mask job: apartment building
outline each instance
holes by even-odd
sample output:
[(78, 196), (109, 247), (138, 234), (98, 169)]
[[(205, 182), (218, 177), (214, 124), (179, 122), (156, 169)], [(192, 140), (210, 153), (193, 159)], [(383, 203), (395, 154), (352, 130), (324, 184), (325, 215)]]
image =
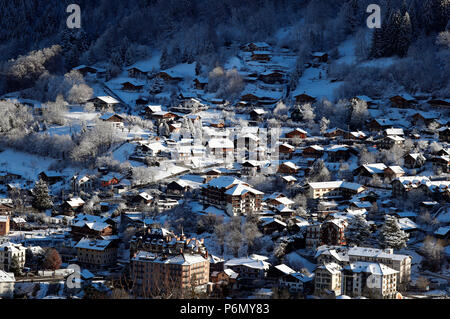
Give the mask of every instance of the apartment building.
[(11, 268), (14, 259), (16, 259), (19, 265), (19, 268), (22, 269), (25, 264), (26, 252), (26, 248), (20, 244), (16, 244), (9, 242), (7, 242), (0, 245), (0, 270), (5, 270), (3, 271), (9, 272)]
[(397, 284), (408, 283), (411, 279), (411, 264), (412, 260), (411, 256), (399, 254), (394, 254), (393, 249), (386, 249), (384, 250), (375, 248), (363, 247), (350, 247), (350, 248), (339, 246), (320, 246), (317, 250), (315, 257), (319, 265), (320, 264), (332, 262), (340, 264), (342, 266), (346, 266), (352, 263), (361, 262), (380, 263), (398, 272), (397, 275)]
[(211, 180), (207, 183), (202, 185), (202, 189), (201, 202), (205, 205), (212, 205), (225, 211), (230, 216), (244, 215), (250, 213), (261, 211), (261, 204), (264, 193), (261, 192), (251, 187), (250, 185), (231, 176), (222, 176)]
[(159, 254), (143, 251), (138, 251), (131, 260), (131, 277), (134, 283), (134, 291), (136, 295), (146, 297), (156, 296), (167, 293), (179, 294), (182, 295), (186, 289), (193, 288), (200, 291), (205, 291), (209, 278), (209, 260), (201, 255), (183, 253), (171, 255), (163, 254)]
[(78, 263), (88, 268), (101, 268), (111, 266), (117, 263), (117, 246), (115, 242), (111, 240), (103, 240), (87, 238), (82, 238), (75, 246), (77, 255), (77, 259)]
[(348, 249), (349, 263), (361, 261), (368, 262), (381, 263), (397, 271), (397, 283), (408, 283), (411, 279), (411, 266), (412, 260), (411, 256), (399, 254), (394, 254), (393, 249), (384, 249), (386, 250), (372, 248), (358, 247), (352, 247)]
[(359, 184), (341, 181), (329, 181), (331, 182), (326, 182), (308, 183), (306, 187), (306, 196), (311, 199), (315, 199), (335, 197), (350, 197), (354, 195), (358, 194), (364, 191), (365, 187)]
[(7, 236), (10, 230), (10, 217), (8, 216), (0, 216), (0, 236)]
[(363, 262), (358, 261), (345, 266), (342, 271), (342, 294), (353, 297), (362, 296), (379, 299), (394, 299), (397, 295), (397, 271), (381, 263)]
[(315, 273), (314, 291), (315, 295), (330, 294), (334, 294), (335, 297), (341, 295), (341, 287), (342, 277), (341, 272), (342, 268), (339, 264), (333, 263), (329, 263), (320, 266), (316, 268)]

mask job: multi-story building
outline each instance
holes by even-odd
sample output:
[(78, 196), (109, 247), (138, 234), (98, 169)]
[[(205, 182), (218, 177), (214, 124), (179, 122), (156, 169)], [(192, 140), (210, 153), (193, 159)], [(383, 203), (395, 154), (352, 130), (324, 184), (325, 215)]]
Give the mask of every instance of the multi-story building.
[(381, 263), (363, 262), (358, 261), (345, 266), (342, 271), (342, 288), (341, 293), (352, 297), (362, 296), (379, 299), (392, 299), (396, 298), (397, 292), (397, 271)]
[(347, 228), (348, 224), (347, 220), (342, 218), (333, 218), (335, 219), (328, 220), (323, 223), (320, 229), (320, 241), (322, 245), (346, 245), (345, 234), (345, 229)]
[(239, 278), (242, 280), (261, 280), (265, 278), (270, 267), (270, 263), (267, 262), (268, 257), (253, 254), (246, 258), (237, 258), (226, 261), (224, 265), (225, 269), (231, 269), (235, 272), (239, 274)]
[(132, 256), (139, 251), (145, 251), (157, 254), (176, 254), (187, 253), (195, 255), (195, 254), (199, 254), (206, 258), (208, 254), (203, 239), (187, 238), (184, 234), (176, 235), (172, 232), (164, 228), (158, 227), (150, 227), (152, 228), (147, 228), (133, 236), (130, 241), (130, 256)]
[(305, 245), (307, 249), (314, 250), (318, 247), (320, 246), (320, 231), (322, 224), (320, 223), (314, 223), (306, 226)]
[(342, 266), (346, 266), (351, 263), (362, 262), (379, 263), (389, 267), (397, 271), (397, 284), (408, 283), (411, 279), (411, 263), (412, 259), (411, 256), (399, 254), (394, 254), (392, 249), (386, 249), (384, 250), (375, 248), (361, 247), (350, 247), (350, 248), (339, 246), (320, 246), (317, 250), (317, 252), (315, 256), (318, 264), (329, 263), (331, 262), (340, 264)]
[(158, 296), (167, 293), (172, 293), (175, 295), (182, 296), (186, 289), (195, 288), (196, 290), (205, 291), (207, 283), (209, 282), (209, 263), (208, 259), (198, 254), (179, 253), (171, 255), (163, 254), (159, 254), (143, 251), (138, 251), (131, 260), (131, 278), (134, 283), (134, 291), (136, 295), (147, 297)]
[(10, 217), (8, 216), (0, 216), (0, 236), (7, 236), (9, 232), (10, 228)]
[(0, 270), (0, 299), (5, 298), (13, 298), (14, 292), (14, 290), (15, 278), (13, 273), (8, 273), (2, 270)]
[(117, 261), (117, 246), (114, 240), (100, 240), (98, 239), (82, 238), (75, 246), (77, 254), (77, 262), (82, 265), (89, 268), (102, 268), (114, 265)]
[(0, 245), (0, 270), (3, 270), (9, 272), (13, 263), (14, 259), (16, 260), (20, 269), (24, 268), (25, 260), (26, 248), (20, 244), (16, 244), (9, 242), (7, 242)]
[(248, 184), (233, 177), (229, 176), (222, 176), (212, 180), (207, 183), (202, 185), (202, 191), (201, 202), (205, 205), (212, 205), (225, 211), (231, 216), (242, 215), (261, 211), (261, 204), (264, 193), (261, 192), (253, 188)]
[(399, 254), (394, 254), (392, 249), (384, 249), (386, 250), (372, 248), (360, 247), (352, 247), (348, 249), (349, 263), (361, 261), (379, 263), (383, 264), (397, 271), (397, 283), (408, 283), (411, 279), (411, 266), (412, 260), (411, 256)]
[(341, 272), (342, 268), (339, 264), (333, 263), (329, 263), (320, 266), (316, 268), (315, 273), (314, 293), (317, 295), (328, 294), (332, 293), (335, 297), (341, 295), (341, 288), (342, 276)]
[(324, 182), (310, 183), (306, 186), (306, 194), (308, 198), (312, 199), (316, 199), (330, 197), (350, 197), (354, 195), (358, 194), (364, 191), (365, 187), (359, 184), (341, 181), (332, 181), (328, 182)]

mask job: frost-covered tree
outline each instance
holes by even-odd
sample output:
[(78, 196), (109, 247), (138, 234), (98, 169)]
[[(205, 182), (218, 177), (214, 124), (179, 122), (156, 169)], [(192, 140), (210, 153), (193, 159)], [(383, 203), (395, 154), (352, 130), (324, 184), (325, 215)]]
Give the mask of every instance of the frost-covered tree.
[(322, 159), (318, 159), (313, 165), (309, 173), (308, 174), (308, 180), (311, 182), (320, 182), (329, 181), (331, 176), (331, 175), (324, 162)]
[(36, 183), (34, 188), (33, 189), (33, 207), (34, 207), (39, 210), (42, 211), (49, 209), (53, 207), (53, 203), (50, 195), (49, 194), (49, 190), (47, 185), (43, 180), (39, 179)]
[(382, 227), (380, 231), (379, 236), (380, 243), (383, 247), (387, 248), (400, 249), (406, 247), (406, 244), (409, 237), (409, 234), (401, 230), (396, 217), (387, 215), (385, 217), (385, 222)]
[(358, 215), (349, 221), (349, 225), (346, 229), (345, 234), (346, 241), (348, 245), (365, 246), (369, 245), (370, 241), (371, 233), (370, 226), (364, 216)]

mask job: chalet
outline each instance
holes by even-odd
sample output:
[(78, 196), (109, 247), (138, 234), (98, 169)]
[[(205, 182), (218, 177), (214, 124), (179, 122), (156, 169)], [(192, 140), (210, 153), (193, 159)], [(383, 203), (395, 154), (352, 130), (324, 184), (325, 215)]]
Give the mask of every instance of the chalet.
[(224, 267), (226, 269), (231, 269), (235, 272), (239, 274), (240, 279), (244, 281), (247, 280), (251, 280), (251, 281), (259, 279), (260, 280), (265, 279), (268, 271), (270, 267), (270, 263), (267, 263), (268, 257), (253, 254), (248, 257), (231, 259), (225, 262)]
[(327, 63), (328, 61), (328, 53), (322, 52), (313, 52), (311, 55), (314, 61), (318, 63)]
[(401, 146), (405, 140), (404, 138), (396, 135), (391, 135), (384, 138), (379, 141), (378, 146), (383, 149), (389, 149), (393, 147), (395, 145)]
[(285, 83), (285, 78), (283, 73), (275, 71), (267, 71), (265, 72), (264, 72), (259, 75), (259, 79), (263, 82), (267, 84), (280, 84)]
[(271, 59), (272, 52), (268, 51), (253, 51), (251, 54), (251, 59), (254, 61), (261, 61), (259, 62), (266, 61), (270, 61)]
[(257, 161), (249, 160), (247, 161), (246, 161), (242, 164), (241, 173), (242, 175), (249, 176), (256, 176), (258, 170), (260, 166), (258, 162)]
[(190, 190), (191, 190), (191, 186), (189, 184), (182, 180), (177, 180), (179, 181), (173, 181), (167, 185), (166, 192), (169, 195), (174, 195), (181, 196)]
[(198, 99), (193, 97), (189, 98), (183, 99), (181, 103), (180, 104), (176, 106), (171, 108), (171, 110), (178, 112), (187, 113), (195, 113), (199, 111), (209, 108)]
[(438, 134), (439, 132), (439, 141), (444, 142), (450, 142), (450, 127), (444, 127), (440, 129), (439, 128)]
[(388, 128), (384, 130), (384, 136), (397, 136), (404, 137), (404, 132), (402, 128)]
[(348, 132), (342, 129), (338, 128), (331, 128), (333, 129), (328, 129), (324, 134), (325, 137), (332, 138), (341, 137), (345, 137), (346, 134), (348, 134)]
[(198, 90), (205, 90), (207, 86), (208, 82), (206, 81), (201, 82), (198, 78), (196, 78), (193, 80), (194, 84), (194, 88)]
[(116, 226), (116, 223), (112, 219), (106, 218), (100, 216), (83, 214), (79, 214), (72, 220), (70, 234), (76, 239), (84, 237), (96, 238), (100, 238), (104, 236), (110, 236), (114, 234)]
[(250, 113), (250, 117), (251, 121), (260, 122), (262, 121), (264, 117), (267, 113), (266, 111), (260, 108), (254, 108), (256, 109), (252, 109)]
[(138, 156), (149, 157), (155, 157), (162, 154), (162, 153), (167, 151), (167, 148), (159, 142), (138, 141), (138, 145), (135, 152)]
[(390, 98), (389, 99), (391, 103), (391, 106), (397, 108), (413, 108), (415, 103), (416, 105), (417, 103), (417, 102), (412, 96), (406, 95), (400, 96), (402, 95), (397, 95)]
[(353, 132), (349, 132), (343, 136), (346, 137), (344, 138), (351, 140), (363, 140), (367, 138), (367, 136), (364, 132), (360, 131), (351, 131)]
[(287, 288), (290, 293), (299, 294), (297, 293), (307, 294), (311, 294), (313, 290), (314, 279), (314, 275), (309, 275), (299, 272), (292, 272), (285, 274), (279, 278), (278, 284), (281, 289)]
[(89, 100), (87, 101), (93, 103), (94, 107), (98, 110), (109, 109), (109, 108), (113, 109), (116, 105), (120, 104), (120, 102), (114, 98), (110, 96), (99, 96)]
[(257, 103), (259, 99), (259, 97), (253, 94), (249, 93), (250, 94), (246, 94), (242, 96), (241, 95), (241, 100), (245, 102), (250, 102)]
[(96, 68), (84, 65), (81, 65), (71, 69), (79, 72), (84, 76), (85, 76), (89, 73), (92, 74), (96, 74), (98, 70)]
[(207, 148), (207, 152), (217, 157), (217, 156), (221, 157), (232, 156), (234, 149), (234, 143), (230, 139), (222, 138), (213, 138), (208, 141), (206, 146)]
[(108, 174), (100, 178), (100, 183), (101, 187), (107, 187), (118, 184), (119, 183), (119, 179), (113, 175), (112, 174)]
[(345, 219), (337, 218), (334, 219), (328, 220), (323, 223), (320, 232), (320, 239), (321, 245), (335, 245), (339, 246), (346, 245), (346, 241), (344, 233), (349, 223)]
[(356, 176), (366, 177), (373, 178), (377, 176), (381, 178), (384, 176), (384, 172), (387, 167), (385, 164), (381, 163), (374, 163), (372, 164), (365, 164), (360, 166), (353, 171), (353, 175)]
[(261, 203), (263, 193), (253, 188), (248, 184), (241, 181), (230, 176), (223, 176), (211, 180), (205, 184), (202, 185), (201, 203), (204, 205), (212, 205), (227, 212), (227, 214), (231, 216), (242, 215), (261, 211), (262, 206)]
[(381, 131), (391, 127), (393, 127), (394, 123), (390, 120), (386, 119), (373, 119), (373, 120), (369, 122), (367, 126), (370, 131)]
[(450, 156), (438, 156), (432, 158), (433, 166), (436, 169), (440, 169), (443, 173), (447, 173), (450, 172)]
[(122, 88), (120, 89), (123, 91), (137, 92), (141, 92), (143, 89), (144, 85), (138, 82), (130, 80), (131, 81), (128, 81), (121, 83)]
[(291, 186), (295, 184), (297, 181), (297, 179), (293, 176), (282, 176), (281, 179), (286, 185), (291, 185)]
[(279, 146), (279, 153), (280, 159), (291, 159), (293, 155), (295, 148), (295, 147), (287, 143), (284, 143)]
[(266, 51), (271, 49), (270, 45), (265, 42), (253, 42), (251, 43), (245, 44), (245, 45), (241, 47), (241, 50), (248, 52), (257, 51)]
[(360, 102), (365, 102), (367, 104), (368, 108), (377, 108), (377, 103), (373, 102), (375, 101), (369, 97), (364, 95), (359, 95), (361, 96), (357, 96), (352, 99), (353, 100)]
[(313, 97), (304, 93), (302, 93), (294, 96), (295, 102), (298, 104), (314, 103), (316, 102), (316, 98)]
[(436, 112), (417, 112), (412, 116), (412, 120), (411, 122), (415, 125), (420, 125), (422, 124), (428, 126), (441, 118), (440, 114)]
[(86, 193), (92, 191), (94, 184), (93, 186), (94, 179), (92, 176), (84, 175), (74, 175), (71, 180), (72, 191), (74, 192), (78, 192), (82, 191)]
[(331, 162), (347, 161), (350, 157), (353, 154), (357, 155), (357, 153), (354, 149), (349, 147), (346, 145), (332, 145), (326, 149), (326, 152), (328, 156), (328, 160)]
[(432, 99), (428, 101), (428, 104), (433, 107), (439, 108), (444, 107), (450, 107), (450, 99)]
[(419, 168), (425, 165), (426, 159), (422, 154), (418, 153), (408, 153), (410, 154), (406, 154), (403, 158), (404, 159), (405, 167), (411, 169), (415, 168)]
[(137, 106), (144, 106), (148, 104), (149, 103), (149, 99), (144, 97), (141, 97), (135, 100), (136, 107)]
[(171, 112), (163, 111), (157, 111), (159, 112), (154, 112), (151, 116), (151, 118), (155, 120), (159, 123), (164, 122), (169, 122), (174, 120), (178, 118), (179, 116)]
[(131, 67), (127, 70), (128, 72), (128, 76), (132, 78), (142, 79), (146, 79), (148, 76), (148, 71), (141, 68), (135, 67)]
[(12, 182), (13, 180), (20, 179), (22, 176), (18, 174), (9, 172), (0, 172), (0, 183), (5, 184)]
[(123, 128), (124, 126), (124, 122), (123, 124), (124, 119), (123, 117), (117, 114), (113, 113), (106, 113), (101, 116), (100, 115), (100, 120), (104, 121), (102, 122), (107, 122), (111, 124), (114, 128)]
[(63, 180), (63, 177), (59, 174), (58, 173), (49, 171), (50, 172), (45, 172), (43, 171), (37, 176), (45, 182), (51, 185)]
[(272, 234), (277, 231), (278, 232), (280, 232), (286, 229), (287, 225), (286, 223), (276, 218), (270, 217), (263, 220), (262, 219), (262, 223), (260, 226), (264, 234)]
[(214, 98), (210, 100), (210, 103), (217, 105), (223, 105), (227, 103), (228, 102), (224, 99), (218, 98)]
[(264, 199), (268, 206), (273, 208), (278, 206), (283, 205), (286, 207), (291, 208), (291, 206), (296, 203), (288, 198), (288, 197), (281, 193), (277, 192), (276, 192), (272, 194), (264, 198)]
[(324, 148), (318, 145), (311, 145), (313, 146), (309, 146), (303, 149), (302, 154), (303, 157), (308, 158), (321, 158), (324, 154)]
[(307, 134), (308, 134), (306, 131), (299, 128), (297, 128), (292, 131), (288, 132), (285, 134), (286, 138), (293, 139), (303, 139), (307, 138)]
[(160, 105), (147, 105), (144, 110), (147, 118), (152, 118), (154, 114), (158, 112), (162, 112), (162, 106)]
[(133, 202), (139, 205), (149, 205), (154, 202), (154, 197), (149, 194), (146, 192), (142, 192), (138, 194), (137, 194), (133, 200)]
[(450, 242), (450, 226), (445, 226), (447, 227), (439, 227), (434, 233), (437, 239), (438, 239), (444, 242), (444, 246), (448, 245)]
[(169, 83), (177, 83), (183, 80), (183, 78), (174, 76), (169, 74), (168, 72), (161, 71), (155, 75), (156, 78), (161, 79), (166, 82)]
[(291, 162), (285, 162), (280, 164), (278, 169), (278, 173), (284, 174), (295, 175), (297, 174), (300, 168), (298, 166)]
[(79, 197), (73, 197), (63, 203), (62, 208), (63, 210), (73, 212), (79, 212), (84, 205), (86, 203)]
[(405, 175), (405, 171), (399, 166), (389, 166), (384, 169), (384, 177), (389, 179), (392, 180), (401, 177)]

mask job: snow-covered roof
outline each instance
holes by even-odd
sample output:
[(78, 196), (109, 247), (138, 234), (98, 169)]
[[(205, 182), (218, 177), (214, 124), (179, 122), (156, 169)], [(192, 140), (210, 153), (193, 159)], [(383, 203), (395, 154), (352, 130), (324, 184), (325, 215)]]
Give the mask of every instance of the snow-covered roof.
[(381, 263), (365, 262), (359, 261), (357, 262), (351, 263), (345, 268), (351, 269), (353, 273), (354, 272), (360, 272), (369, 273), (375, 275), (383, 276), (385, 275), (396, 274), (399, 272)]
[(227, 149), (234, 148), (234, 143), (230, 139), (220, 138), (213, 138), (208, 141), (208, 147), (211, 148), (225, 148)]
[(83, 238), (75, 245), (75, 248), (86, 249), (102, 251), (104, 250), (110, 245), (111, 241), (109, 240), (101, 240), (97, 239)]
[(120, 102), (113, 97), (109, 96), (99, 96), (95, 98), (99, 99), (104, 102), (110, 104), (117, 104)]
[(14, 273), (10, 273), (3, 271), (5, 270), (0, 270), (0, 283), (15, 282), (15, 280)]
[(224, 263), (225, 267), (242, 266), (243, 266), (254, 269), (264, 270), (268, 270), (270, 266), (271, 265), (267, 262), (258, 258), (255, 258), (255, 256), (249, 256), (251, 257), (243, 258), (238, 258), (229, 260)]
[(296, 272), (291, 268), (288, 266), (284, 264), (281, 264), (273, 267), (280, 271), (287, 275), (288, 274), (292, 274)]

